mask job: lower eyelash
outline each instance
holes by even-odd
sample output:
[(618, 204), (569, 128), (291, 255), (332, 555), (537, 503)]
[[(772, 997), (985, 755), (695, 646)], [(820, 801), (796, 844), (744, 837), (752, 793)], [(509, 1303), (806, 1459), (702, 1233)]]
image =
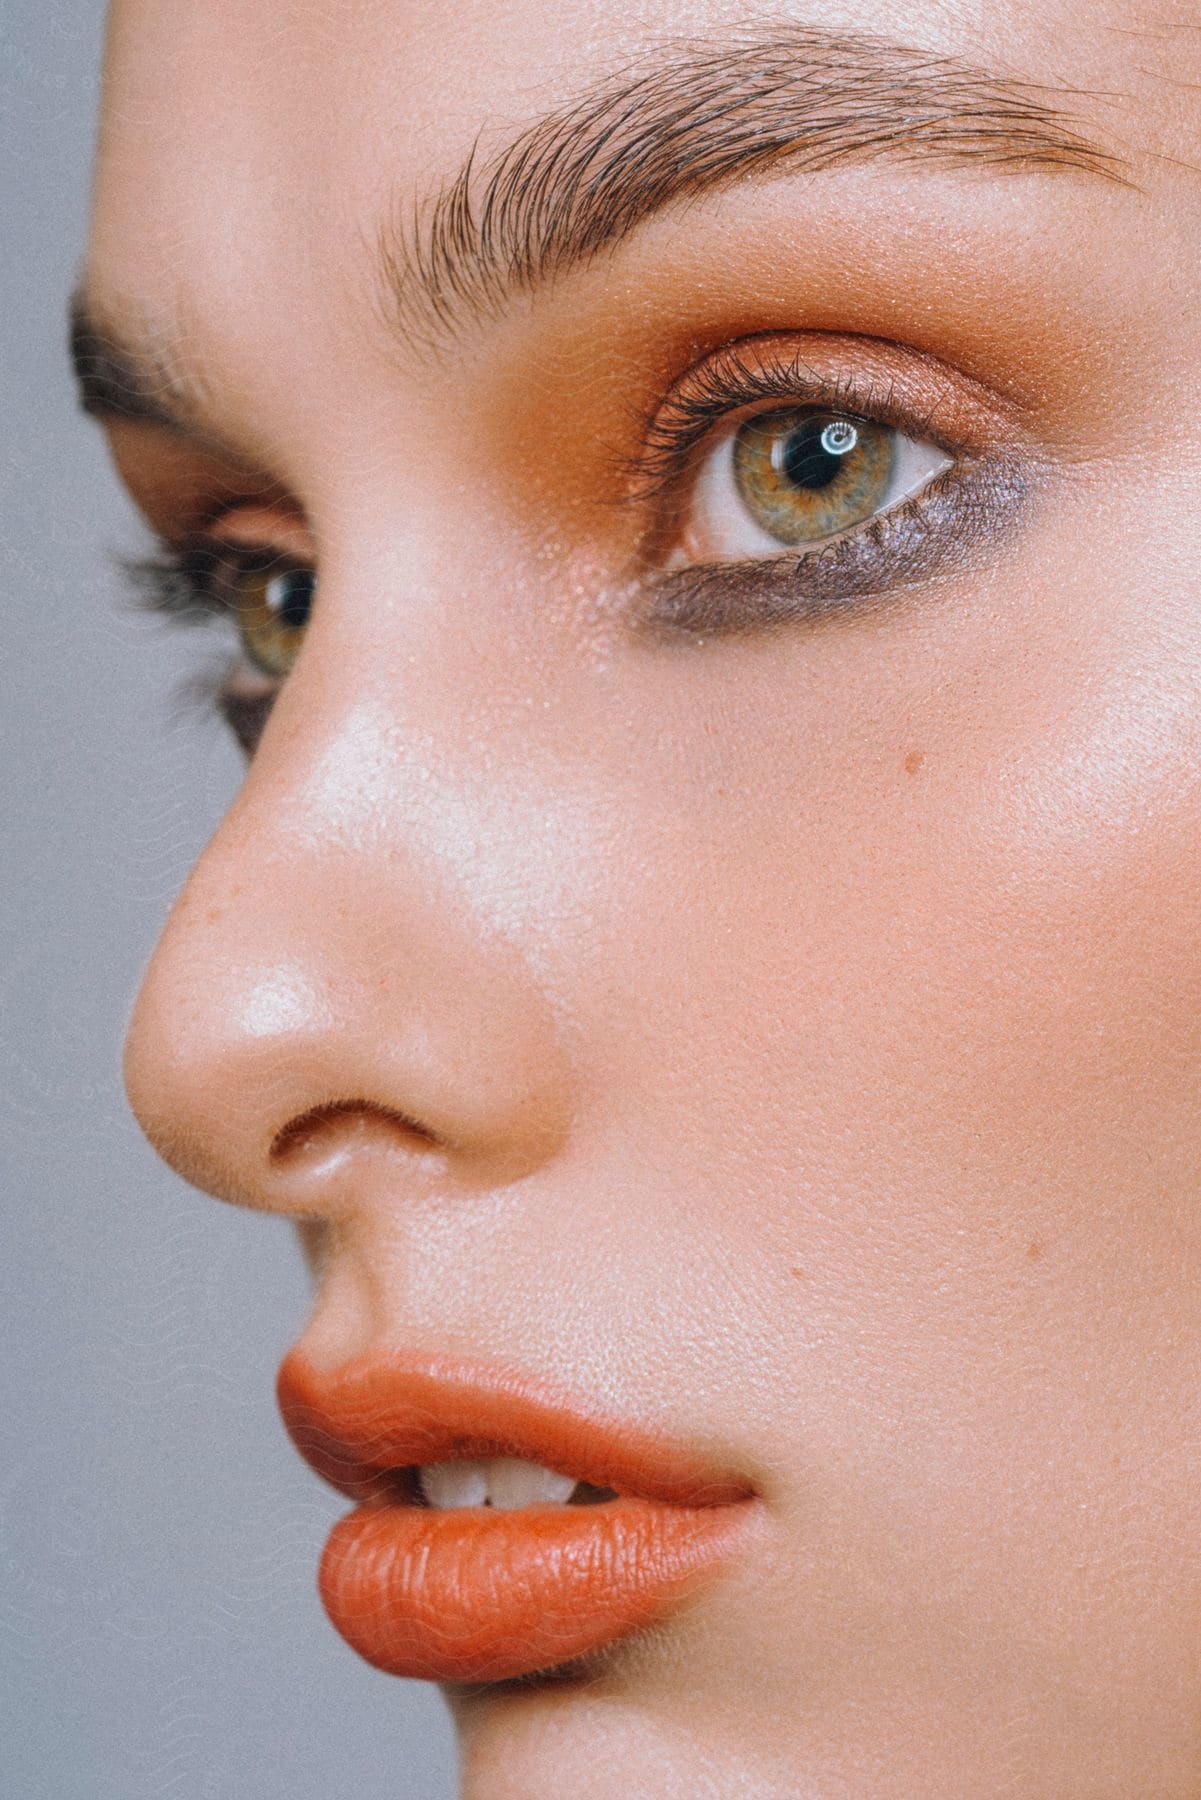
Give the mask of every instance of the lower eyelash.
[(948, 470), (911, 498), (852, 531), (803, 553), (757, 560), (693, 566), (667, 571), (646, 581), (643, 628), (668, 636), (727, 636), (800, 623), (818, 626), (853, 610), (856, 616), (894, 604), (908, 589), (930, 580), (941, 569), (968, 555), (1011, 517), (1024, 496), (1025, 484), (1016, 466), (976, 468)]
[[(204, 545), (184, 550), (165, 548), (150, 556), (118, 557), (120, 573), (137, 610), (166, 618), (169, 623), (196, 626), (223, 619), (232, 625), (232, 611), (211, 585), (217, 554)], [(275, 694), (265, 690), (250, 694), (242, 693), (230, 678), (238, 665), (236, 649), (213, 664), (190, 675), (178, 684), (172, 697), (175, 717), (216, 716), (224, 720), (249, 758), (261, 736)]]

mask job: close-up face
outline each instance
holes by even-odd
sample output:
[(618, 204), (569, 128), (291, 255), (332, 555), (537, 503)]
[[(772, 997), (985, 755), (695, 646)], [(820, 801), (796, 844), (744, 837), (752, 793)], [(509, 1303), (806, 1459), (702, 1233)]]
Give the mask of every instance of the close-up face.
[(313, 1307), (279, 1373), (283, 1420), (308, 1461), (356, 1503), (329, 1540), (319, 1579), (333, 1624), (377, 1668), (443, 1683), (458, 1727), (467, 1800), (573, 1795), (1193, 1797), (1201, 1793), (1201, 736), (1201, 34), (1187, 9), (1155, 0), (725, 4), (403, 4), (401, 0), (118, 0), (112, 17), (92, 235), (73, 326), (82, 391), (160, 548), (144, 580), (171, 614), (209, 621), (228, 653), (216, 704), (248, 753), (244, 783), (173, 907), (135, 1007), (124, 1066), (132, 1108), (163, 1157), (202, 1190), (295, 1220), (313, 1276)]

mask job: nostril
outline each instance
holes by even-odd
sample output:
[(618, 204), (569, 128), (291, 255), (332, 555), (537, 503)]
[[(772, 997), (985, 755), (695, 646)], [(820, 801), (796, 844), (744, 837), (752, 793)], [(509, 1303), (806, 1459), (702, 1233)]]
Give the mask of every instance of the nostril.
[(269, 1152), (271, 1163), (279, 1167), (303, 1159), (318, 1151), (327, 1154), (336, 1148), (348, 1148), (351, 1142), (377, 1134), (380, 1130), (402, 1143), (405, 1148), (423, 1150), (440, 1147), (441, 1141), (436, 1134), (408, 1115), (378, 1103), (359, 1098), (318, 1104), (290, 1120), (274, 1135)]

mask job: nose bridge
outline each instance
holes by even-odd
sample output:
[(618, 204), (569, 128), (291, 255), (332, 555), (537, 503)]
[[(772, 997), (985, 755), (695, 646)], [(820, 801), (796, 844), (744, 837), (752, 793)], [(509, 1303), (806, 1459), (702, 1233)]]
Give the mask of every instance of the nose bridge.
[(536, 886), (528, 877), (534, 824), (515, 790), (498, 799), (496, 766), (456, 728), (440, 734), (367, 693), (340, 701), (314, 684), (287, 690), (240, 796), (195, 868), (171, 915), (139, 995), (126, 1047), (126, 1080), (132, 1106), (156, 1147), (188, 1180), (225, 1198), (289, 1211), (322, 1211), (331, 1167), (352, 1181), (356, 1161), (398, 1151), (421, 1182), (512, 1178), (554, 1152), (570, 1114), (569, 1069), (555, 1010), (538, 968)]

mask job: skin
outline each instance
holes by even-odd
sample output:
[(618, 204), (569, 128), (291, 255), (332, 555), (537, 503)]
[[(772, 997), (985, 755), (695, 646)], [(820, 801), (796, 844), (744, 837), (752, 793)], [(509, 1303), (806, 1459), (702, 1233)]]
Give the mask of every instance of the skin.
[[(482, 127), (503, 136), (678, 34), (780, 16), (701, 4), (362, 4), (333, 14), (316, 0), (121, 0), (113, 20), (88, 281), (108, 316), (189, 358), (240, 460), (206, 455), (147, 422), (109, 421), (117, 465), (154, 526), (170, 534), (216, 493), (239, 496), (228, 533), (320, 561), (320, 606), (234, 803), (174, 906), (138, 1002), (126, 1054), (130, 1101), (161, 1153), (201, 1188), (297, 1219), (316, 1279), (304, 1348), (323, 1367), (383, 1344), (510, 1363), (747, 1472), (763, 1500), (754, 1546), (689, 1605), (564, 1688), (454, 1697), (467, 1800), (557, 1796), (1201, 1796), (1201, 1211), (1198, 1207), (1201, 869), (1201, 310), (1201, 38), (1183, 7), (1130, 4), (851, 3), (836, 22), (1078, 91), (1072, 114), (1125, 161), (1130, 180), (877, 162), (753, 183), (663, 212), (608, 255), (441, 342), (392, 330), (374, 302), (365, 249), (380, 213), (452, 176)], [(652, 509), (616, 505), (611, 447), (704, 349), (770, 332), (837, 374), (882, 359), (894, 380), (945, 391), (948, 424), (1017, 476), (1022, 498), (890, 599), (822, 623), (676, 639), (632, 626), (629, 570)], [(276, 1157), (278, 1132), (338, 1102)], [(829, 9), (790, 0), (789, 19), (830, 24)]]

